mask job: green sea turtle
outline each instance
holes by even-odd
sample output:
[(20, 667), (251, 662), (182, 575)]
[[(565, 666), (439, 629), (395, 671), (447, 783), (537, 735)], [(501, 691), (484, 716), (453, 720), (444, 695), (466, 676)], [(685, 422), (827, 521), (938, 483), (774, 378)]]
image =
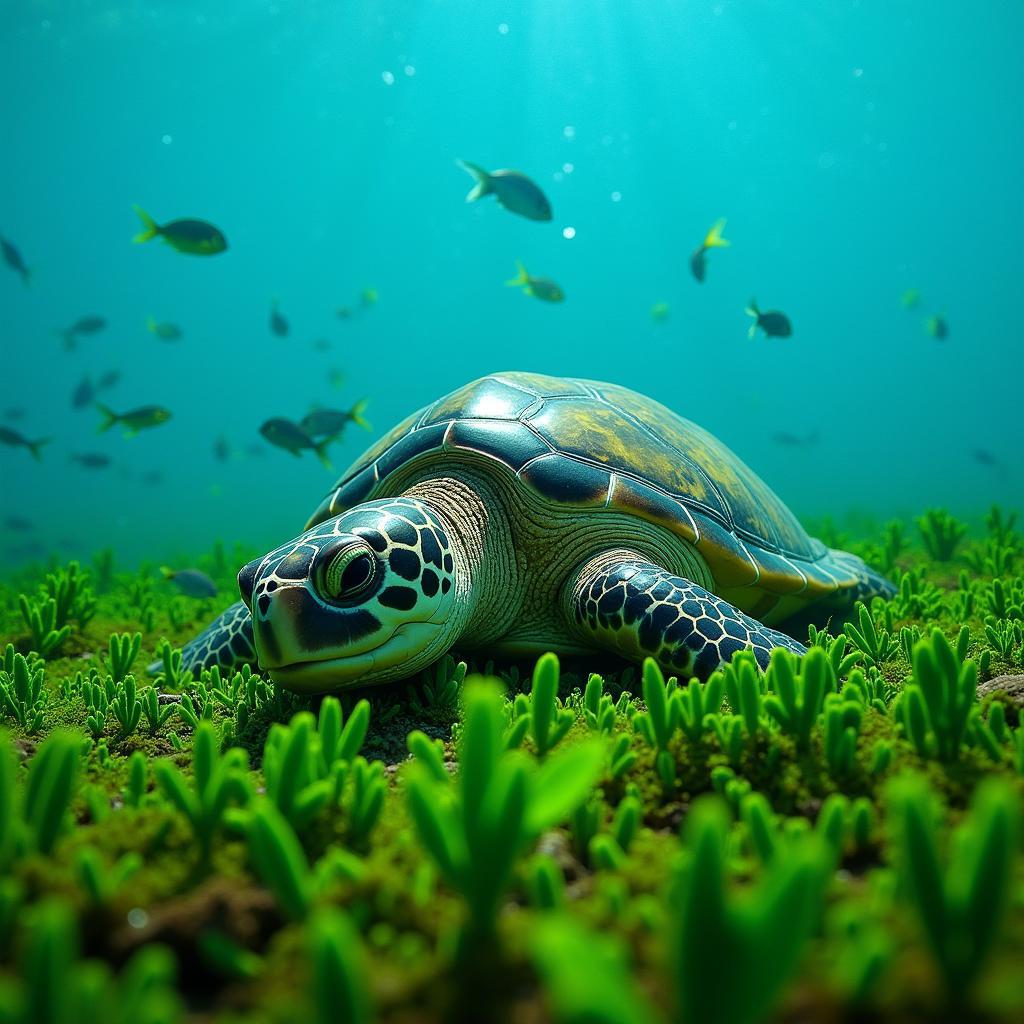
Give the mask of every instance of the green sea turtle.
[(469, 383), (404, 420), (353, 464), (315, 510), (302, 534), (241, 568), (238, 578), (242, 599), (184, 649), (184, 666), (194, 669), (256, 660), (275, 681), (296, 691), (323, 692), (410, 676), (454, 648), (513, 654), (609, 651), (634, 661), (650, 654), (669, 672), (704, 677), (742, 648), (752, 649), (762, 667), (776, 645), (802, 654), (804, 647), (779, 629), (843, 612), (857, 599), (893, 594), (893, 586), (856, 557), (813, 540), (777, 496), (727, 448), (698, 426), (650, 399), (617, 385), (509, 371)]

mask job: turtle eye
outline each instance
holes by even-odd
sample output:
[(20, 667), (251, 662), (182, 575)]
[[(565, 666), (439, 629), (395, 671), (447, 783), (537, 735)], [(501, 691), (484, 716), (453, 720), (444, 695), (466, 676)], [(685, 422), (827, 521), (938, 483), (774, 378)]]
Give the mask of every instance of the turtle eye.
[(328, 560), (320, 578), (322, 595), (329, 600), (338, 601), (349, 601), (365, 591), (373, 582), (377, 573), (377, 560), (371, 550), (365, 544), (353, 544), (343, 548)]

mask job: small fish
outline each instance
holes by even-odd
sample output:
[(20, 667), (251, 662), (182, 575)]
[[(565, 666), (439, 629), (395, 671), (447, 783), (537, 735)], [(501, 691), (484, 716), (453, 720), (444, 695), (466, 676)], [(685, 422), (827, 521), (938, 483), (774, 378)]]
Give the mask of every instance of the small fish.
[(949, 335), (949, 327), (944, 315), (940, 314), (936, 314), (925, 320), (925, 330), (928, 335), (937, 340), (945, 340)]
[(269, 319), (269, 325), (272, 333), (280, 337), (286, 337), (289, 333), (289, 324), (284, 315), (280, 313), (278, 306), (278, 302), (276, 299), (272, 302)]
[(73, 407), (77, 409), (84, 408), (92, 404), (96, 393), (96, 389), (87, 374), (75, 389), (72, 395), (71, 403)]
[(230, 448), (228, 440), (222, 434), (215, 439), (213, 446), (213, 454), (216, 459), (221, 462), (227, 461), (230, 456)]
[(777, 444), (790, 447), (798, 447), (806, 445), (810, 446), (816, 444), (820, 438), (816, 431), (803, 436), (793, 434), (788, 432), (781, 431), (773, 434), (772, 438)]
[(152, 317), (147, 318), (147, 330), (162, 341), (176, 341), (181, 339), (183, 335), (182, 329), (176, 324), (169, 322), (158, 322)]
[(23, 447), (29, 450), (32, 455), (37, 461), (41, 461), (40, 452), (43, 446), (49, 443), (53, 439), (48, 437), (30, 441), (17, 431), (11, 428), (0, 426), (0, 443), (12, 447)]
[(355, 403), (351, 410), (345, 411), (326, 408), (315, 408), (300, 421), (299, 426), (309, 435), (314, 438), (327, 436), (334, 437), (341, 433), (349, 423), (354, 423), (368, 430), (373, 429), (363, 416), (368, 400), (362, 399)]
[(214, 597), (218, 593), (217, 586), (209, 576), (197, 569), (187, 569), (175, 571), (163, 565), (160, 570), (165, 580), (173, 583), (187, 596), (197, 598)]
[(326, 438), (317, 442), (300, 426), (285, 418), (276, 417), (267, 420), (259, 428), (260, 434), (270, 443), (289, 452), (299, 458), (303, 450), (313, 450), (326, 468), (331, 468), (326, 449), (332, 438)]
[(748, 338), (754, 338), (757, 328), (761, 328), (767, 337), (789, 337), (792, 333), (792, 326), (790, 320), (784, 313), (777, 311), (760, 312), (755, 301), (752, 297), (745, 312), (754, 318), (754, 322), (750, 326), (748, 332)]
[(543, 301), (556, 303), (564, 300), (565, 296), (563, 291), (557, 283), (547, 278), (539, 278), (530, 276), (522, 262), (517, 261), (517, 277), (505, 282), (507, 286), (520, 287), (524, 293)]
[(104, 317), (97, 315), (86, 315), (79, 318), (67, 328), (58, 328), (53, 332), (64, 339), (65, 349), (72, 350), (75, 346), (77, 337), (81, 335), (90, 335), (98, 333), (106, 328), (107, 322)]
[(329, 351), (331, 347), (331, 343), (329, 339), (324, 338), (320, 338), (314, 340), (311, 344), (311, 346), (314, 351), (323, 352)]
[(368, 287), (361, 290), (359, 297), (362, 307), (369, 307), (375, 305), (379, 300), (379, 291), (374, 288)]
[(726, 219), (720, 219), (710, 228), (701, 244), (691, 255), (690, 264), (692, 274), (698, 282), (704, 282), (706, 274), (706, 254), (708, 250), (721, 247), (729, 247), (731, 243), (722, 236), (726, 222)]
[(0, 249), (5, 263), (15, 272), (21, 276), (23, 284), (27, 286), (30, 282), (31, 272), (24, 262), (20, 252), (15, 245), (4, 237), (0, 236)]
[(340, 388), (344, 386), (345, 380), (345, 374), (340, 368), (332, 368), (328, 371), (327, 378), (329, 383), (336, 388)]
[(670, 316), (670, 305), (666, 302), (658, 302), (651, 307), (650, 316), (655, 323), (661, 324), (666, 322)]
[(535, 221), (549, 221), (553, 218), (551, 205), (539, 187), (531, 180), (520, 172), (506, 169), (488, 172), (479, 166), (463, 160), (456, 160), (457, 164), (476, 179), (476, 183), (466, 197), (466, 202), (473, 202), (487, 195), (494, 194), (499, 204), (508, 210)]
[(120, 380), (120, 372), (117, 370), (110, 370), (97, 380), (96, 390), (107, 390), (115, 386)]
[(914, 309), (920, 304), (921, 294), (918, 289), (912, 288), (903, 292), (900, 298), (901, 305), (908, 311)]
[(11, 422), (16, 422), (25, 418), (26, 410), (21, 407), (9, 407), (4, 410), (4, 418)]
[(4, 527), (8, 530), (15, 532), (29, 532), (32, 528), (32, 523), (27, 519), (21, 516), (15, 515), (9, 515), (4, 520)]
[(85, 453), (72, 453), (70, 459), (85, 468), (92, 469), (101, 469), (109, 467), (111, 460), (107, 455), (100, 453), (89, 452)]
[(171, 412), (161, 406), (149, 405), (140, 407), (122, 414), (117, 414), (102, 404), (97, 402), (96, 407), (104, 417), (98, 432), (102, 433), (119, 423), (124, 427), (124, 436), (133, 437), (141, 430), (159, 426), (171, 419)]
[(346, 321), (350, 320), (354, 314), (353, 310), (347, 306), (341, 306), (335, 310), (337, 318)]
[(194, 219), (179, 219), (160, 226), (144, 211), (137, 204), (134, 209), (144, 225), (144, 230), (133, 237), (133, 242), (141, 244), (159, 236), (175, 250), (184, 254), (204, 256), (219, 254), (228, 248), (227, 240), (221, 231), (210, 223)]

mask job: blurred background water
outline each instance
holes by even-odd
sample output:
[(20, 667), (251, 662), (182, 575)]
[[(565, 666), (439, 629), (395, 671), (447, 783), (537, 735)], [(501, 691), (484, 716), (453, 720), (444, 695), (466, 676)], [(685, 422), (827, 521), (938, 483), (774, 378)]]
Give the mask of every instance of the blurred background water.
[[(0, 552), (9, 564), (51, 550), (78, 557), (112, 544), (123, 559), (168, 559), (225, 538), (264, 548), (296, 534), (340, 470), (400, 417), (470, 379), (503, 368), (612, 380), (647, 393), (719, 435), (805, 519), (880, 520), (941, 504), (966, 517), (1021, 500), (1020, 333), (1024, 4), (927, 0), (805, 3), (533, 0), (523, 3), (411, 0), (148, 0), (6, 0), (0, 7), (1, 230), (33, 270), (30, 286), (0, 266), (1, 412), (24, 409), (23, 419), (0, 421), (30, 437), (53, 436), (38, 463), (23, 449), (0, 447)], [(330, 451), (336, 472), (268, 445), (257, 430), (272, 415), (298, 419), (315, 403), (343, 408), (366, 396), (373, 435), (352, 427)], [(472, 182), (454, 158), (525, 171), (546, 191), (555, 211), (551, 223), (528, 222), (487, 200), (463, 202)], [(99, 412), (70, 406), (77, 383), (116, 368), (122, 380), (101, 398), (118, 412), (155, 402), (171, 409), (172, 421), (127, 440), (116, 429), (98, 436)], [(183, 216), (213, 221), (229, 238), (226, 254), (186, 257), (160, 242), (134, 246), (136, 202), (162, 223)], [(548, 305), (505, 286), (517, 260), (565, 288), (565, 302)], [(792, 318), (793, 337), (747, 339), (749, 298)], [(706, 283), (692, 280), (688, 256), (719, 217), (733, 246), (709, 253)], [(66, 353), (55, 331), (84, 314), (102, 314), (109, 326)], [(165, 343), (146, 330), (147, 316), (181, 325), (183, 339)], [(105, 452), (112, 466), (92, 471), (68, 460), (70, 452)], [(273, 298), (292, 327), (284, 339), (268, 329)], [(931, 314), (945, 314), (950, 336), (936, 341), (923, 327)], [(906, 289), (921, 291), (916, 309), (900, 305)], [(212, 452), (222, 434), (231, 452), (223, 463)], [(670, 304), (666, 323), (651, 319), (656, 302)], [(360, 309), (361, 289), (376, 289), (378, 302)], [(779, 444), (779, 432), (817, 443)]]

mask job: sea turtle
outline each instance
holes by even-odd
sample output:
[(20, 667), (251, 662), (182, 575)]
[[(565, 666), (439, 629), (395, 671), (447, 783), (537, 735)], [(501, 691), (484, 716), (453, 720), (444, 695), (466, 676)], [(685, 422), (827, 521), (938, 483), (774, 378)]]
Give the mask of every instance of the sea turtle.
[(738, 650), (751, 648), (762, 667), (777, 645), (802, 654), (805, 647), (780, 629), (849, 610), (854, 600), (893, 594), (894, 587), (856, 557), (813, 540), (777, 496), (726, 447), (701, 428), (648, 398), (615, 384), (506, 371), (469, 383), (404, 420), (353, 464), (315, 510), (301, 535), (244, 566), (237, 577), (242, 598), (185, 648), (183, 662), (190, 669), (256, 660), (275, 681), (295, 691), (322, 692), (409, 676), (452, 649), (513, 653), (610, 651), (633, 661), (651, 655), (668, 671), (705, 677)]

